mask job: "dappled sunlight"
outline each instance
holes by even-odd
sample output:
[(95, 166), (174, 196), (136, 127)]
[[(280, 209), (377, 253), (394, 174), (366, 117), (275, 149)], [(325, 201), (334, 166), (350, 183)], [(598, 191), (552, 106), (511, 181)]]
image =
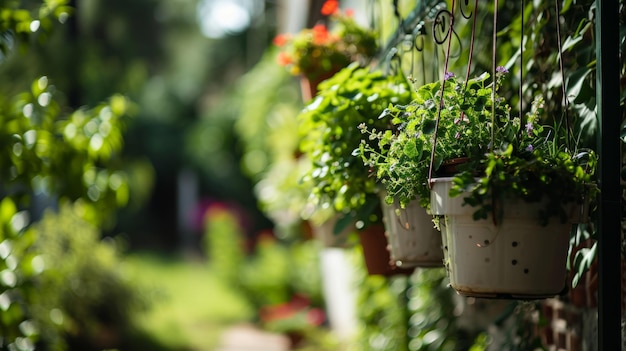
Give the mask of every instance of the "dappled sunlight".
[[(608, 155), (599, 150), (603, 83), (600, 71), (604, 40), (598, 33), (602, 3), (593, 0), (513, 2), (306, 0), (0, 0), (0, 350), (33, 351), (477, 351), (597, 348), (600, 296), (607, 268), (597, 260), (604, 248), (597, 241), (604, 225), (599, 180)], [(619, 40), (626, 43), (624, 0), (619, 0)], [(611, 68), (626, 88), (626, 60)]]

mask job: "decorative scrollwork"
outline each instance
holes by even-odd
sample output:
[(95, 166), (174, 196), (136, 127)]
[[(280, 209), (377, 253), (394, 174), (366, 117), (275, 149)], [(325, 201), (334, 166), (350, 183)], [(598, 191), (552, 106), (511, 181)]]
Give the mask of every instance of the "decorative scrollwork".
[(444, 9), (439, 10), (434, 18), (433, 24), (432, 31), (433, 38), (436, 44), (440, 45), (444, 43), (448, 38), (451, 34), (453, 30), (454, 20), (454, 16), (448, 9)]
[(426, 27), (424, 22), (422, 21), (416, 26), (415, 27), (412, 34), (413, 40), (412, 39), (413, 44), (413, 48), (419, 52), (422, 52), (424, 49), (424, 38), (426, 34)]
[(473, 13), (473, 9), (470, 4), (470, 0), (462, 0), (464, 1), (460, 1), (460, 5), (459, 8), (461, 15), (464, 18), (468, 20), (472, 17)]
[(390, 50), (385, 59), (386, 63), (385, 67), (387, 67), (388, 72), (384, 72), (388, 75), (396, 75), (401, 72), (402, 68), (401, 57), (398, 53), (398, 49), (394, 47)]

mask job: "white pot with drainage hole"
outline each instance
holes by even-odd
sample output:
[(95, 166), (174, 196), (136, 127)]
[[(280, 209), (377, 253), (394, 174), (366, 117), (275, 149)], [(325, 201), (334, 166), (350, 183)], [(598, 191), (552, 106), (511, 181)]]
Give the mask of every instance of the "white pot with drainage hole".
[(440, 232), (434, 226), (432, 219), (432, 215), (427, 212), (427, 210), (421, 207), (418, 200), (414, 200), (407, 204), (406, 208), (402, 208), (397, 200), (391, 205), (385, 202), (386, 192), (382, 191), (380, 193), (383, 215), (383, 220), (388, 241), (390, 248), (390, 256), (393, 262), (399, 267), (442, 267), (443, 261), (442, 238)]
[(485, 220), (474, 220), (472, 215), (476, 208), (469, 206), (463, 206), (463, 195), (451, 199), (448, 195), (452, 178), (434, 178), (431, 193), (431, 211), (436, 215), (445, 215), (445, 230), (448, 260), (447, 265), (451, 286), (462, 295), (478, 297), (529, 299), (552, 297), (564, 292), (566, 285), (566, 263), (570, 234), (580, 210), (580, 206), (570, 206), (571, 220), (563, 223), (553, 217), (546, 226), (541, 225), (536, 217), (542, 203), (528, 203), (521, 200), (512, 199), (504, 204), (504, 218), (497, 226), (490, 216)]

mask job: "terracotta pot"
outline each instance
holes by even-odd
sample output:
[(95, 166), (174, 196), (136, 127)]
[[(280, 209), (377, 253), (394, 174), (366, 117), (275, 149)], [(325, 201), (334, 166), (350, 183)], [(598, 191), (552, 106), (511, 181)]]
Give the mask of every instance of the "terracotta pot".
[(318, 91), (317, 86), (323, 81), (330, 78), (342, 68), (335, 68), (313, 79), (310, 79), (304, 76), (301, 76), (300, 79), (301, 92), (303, 100), (305, 103), (309, 101), (316, 95)]
[(414, 270), (413, 268), (399, 268), (391, 261), (388, 243), (384, 227), (380, 224), (375, 225), (371, 225), (358, 232), (363, 251), (364, 258), (366, 267), (369, 275), (378, 275), (391, 276), (399, 274), (404, 275), (410, 275)]

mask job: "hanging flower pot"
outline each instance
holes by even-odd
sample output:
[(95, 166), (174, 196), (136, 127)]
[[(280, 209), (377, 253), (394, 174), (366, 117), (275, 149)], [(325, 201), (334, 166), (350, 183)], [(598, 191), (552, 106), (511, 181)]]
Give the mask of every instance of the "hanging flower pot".
[(383, 225), (371, 225), (359, 231), (359, 237), (363, 252), (365, 264), (369, 275), (378, 275), (391, 276), (400, 274), (403, 275), (408, 275), (413, 272), (413, 268), (397, 267), (392, 261), (390, 257), (389, 246)]
[(452, 178), (434, 178), (433, 183), (431, 201), (431, 209), (434, 214), (445, 215), (445, 230), (448, 252), (447, 266), (452, 287), (462, 295), (478, 297), (496, 297), (526, 299), (552, 297), (564, 291), (567, 277), (566, 261), (572, 224), (578, 220), (582, 206), (576, 205), (567, 206), (568, 220), (563, 222), (553, 217), (546, 226), (537, 221), (537, 214), (545, 202), (530, 203), (514, 198), (508, 199), (503, 205), (504, 218), (497, 222), (491, 215), (484, 219), (475, 220), (473, 216), (475, 208), (463, 205), (463, 196), (451, 198), (448, 194), (452, 186)]
[(320, 242), (323, 248), (344, 248), (348, 246), (348, 242), (349, 236), (352, 231), (353, 227), (347, 227), (343, 229), (340, 233), (334, 233), (335, 226), (339, 217), (338, 216), (334, 216), (320, 224), (311, 224), (311, 228), (313, 233), (314, 238)]
[(310, 78), (305, 75), (301, 75), (300, 78), (301, 95), (304, 102), (308, 102), (314, 97), (315, 97), (318, 91), (318, 85), (325, 80), (331, 78), (335, 74), (340, 71), (342, 67), (335, 66), (328, 71), (314, 78)]
[(338, 71), (354, 62), (366, 66), (378, 54), (377, 33), (373, 29), (361, 26), (351, 13), (340, 10), (336, 1), (328, 1), (328, 5), (323, 6), (320, 13), (327, 23), (319, 23), (311, 28), (305, 28), (296, 34), (283, 33), (276, 36), (273, 41), (274, 45), (278, 48), (277, 62), (281, 65), (286, 67), (291, 74), (301, 77), (301, 83), (303, 100), (308, 103), (317, 91), (317, 85), (322, 81), (331, 77)]
[(390, 248), (390, 252), (391, 260), (399, 267), (437, 267), (443, 265), (442, 238), (440, 232), (434, 228), (431, 215), (424, 208), (420, 206), (418, 200), (414, 200), (408, 204), (405, 208), (402, 208), (396, 199), (390, 206), (385, 201), (386, 192), (381, 192), (381, 201), (383, 212), (383, 220)]

